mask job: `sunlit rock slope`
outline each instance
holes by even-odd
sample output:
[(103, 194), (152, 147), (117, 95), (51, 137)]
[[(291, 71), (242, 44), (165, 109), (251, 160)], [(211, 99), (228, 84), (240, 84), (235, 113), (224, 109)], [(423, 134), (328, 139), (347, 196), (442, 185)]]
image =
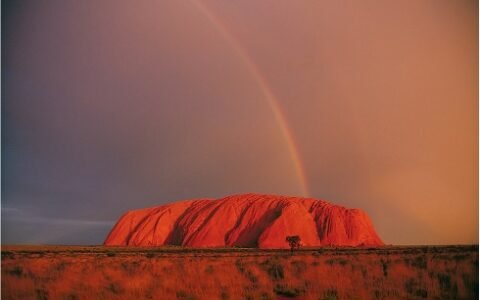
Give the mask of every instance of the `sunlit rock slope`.
[(284, 239), (290, 235), (299, 235), (304, 246), (322, 246), (326, 245), (345, 246), (375, 246), (383, 244), (366, 213), (359, 209), (350, 209), (312, 198), (290, 197), (254, 194), (232, 195), (218, 200), (208, 199), (199, 199), (176, 202), (155, 207), (131, 211), (124, 214), (111, 231), (105, 241), (104, 245), (135, 246), (178, 245), (190, 247), (219, 247), (226, 246), (272, 248), (285, 248), (289, 246)]

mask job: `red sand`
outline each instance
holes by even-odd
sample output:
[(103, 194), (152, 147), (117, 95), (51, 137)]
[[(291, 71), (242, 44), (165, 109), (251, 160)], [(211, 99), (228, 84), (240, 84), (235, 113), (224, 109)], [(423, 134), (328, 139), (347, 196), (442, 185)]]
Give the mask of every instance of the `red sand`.
[(126, 212), (120, 219), (105, 240), (104, 245), (133, 246), (145, 246), (178, 245), (190, 247), (218, 247), (227, 246), (273, 248), (288, 248), (289, 246), (285, 239), (287, 235), (300, 235), (303, 246), (321, 246), (325, 245), (346, 246), (374, 246), (383, 245), (367, 215), (359, 209), (349, 209), (320, 200), (310, 198), (288, 197), (270, 195), (245, 194), (230, 196), (216, 200), (203, 199), (183, 201), (156, 207)]

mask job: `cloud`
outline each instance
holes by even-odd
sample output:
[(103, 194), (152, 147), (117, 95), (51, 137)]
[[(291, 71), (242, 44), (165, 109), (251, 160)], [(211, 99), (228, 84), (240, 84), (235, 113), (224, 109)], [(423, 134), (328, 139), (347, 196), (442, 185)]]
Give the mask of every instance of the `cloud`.
[(2, 243), (7, 244), (100, 244), (115, 223), (114, 221), (108, 221), (77, 219), (53, 218), (35, 215), (30, 211), (13, 207), (4, 207), (2, 210)]

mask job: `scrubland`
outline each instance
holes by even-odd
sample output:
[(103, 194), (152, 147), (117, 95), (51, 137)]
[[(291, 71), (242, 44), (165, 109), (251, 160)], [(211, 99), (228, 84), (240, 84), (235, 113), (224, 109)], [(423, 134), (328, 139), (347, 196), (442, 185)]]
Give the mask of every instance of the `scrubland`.
[(291, 254), (289, 250), (227, 249), (194, 249), (175, 247), (145, 248), (49, 246), (2, 246), (2, 299), (213, 299), (478, 299), (478, 245), (472, 246), (430, 246), (362, 248), (328, 248), (302, 249)]

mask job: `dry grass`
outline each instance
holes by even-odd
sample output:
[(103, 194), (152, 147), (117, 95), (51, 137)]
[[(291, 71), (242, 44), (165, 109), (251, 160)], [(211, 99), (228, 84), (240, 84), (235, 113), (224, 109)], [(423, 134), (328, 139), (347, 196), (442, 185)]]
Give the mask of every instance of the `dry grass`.
[(406, 299), (478, 299), (478, 246), (410, 247), (302, 249), (291, 255), (289, 251), (245, 249), (188, 249), (177, 247), (150, 248), (34, 246), (29, 247), (9, 246), (2, 248), (2, 299), (205, 299)]

